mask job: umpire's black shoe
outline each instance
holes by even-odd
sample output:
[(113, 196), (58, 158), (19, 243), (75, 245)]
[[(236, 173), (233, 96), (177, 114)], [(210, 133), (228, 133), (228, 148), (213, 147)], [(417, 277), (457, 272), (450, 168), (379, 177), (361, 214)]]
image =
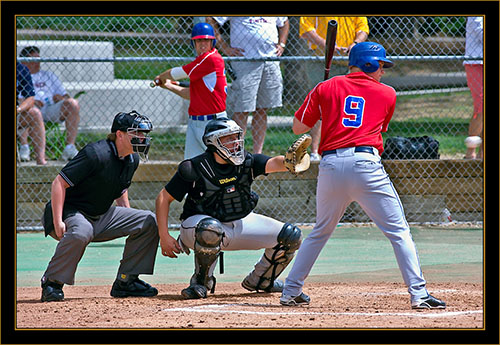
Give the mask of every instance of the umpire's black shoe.
[(158, 290), (147, 283), (143, 281), (136, 277), (135, 279), (124, 282), (117, 279), (114, 281), (110, 294), (113, 297), (152, 297), (158, 295)]
[(43, 302), (62, 301), (64, 298), (64, 294), (62, 289), (63, 285), (58, 283), (47, 280), (44, 282), (42, 282), (42, 292), (41, 301)]
[(436, 298), (429, 294), (428, 295), (428, 296), (419, 299), (413, 302), (412, 303), (412, 309), (445, 309), (446, 305), (445, 302), (442, 301)]

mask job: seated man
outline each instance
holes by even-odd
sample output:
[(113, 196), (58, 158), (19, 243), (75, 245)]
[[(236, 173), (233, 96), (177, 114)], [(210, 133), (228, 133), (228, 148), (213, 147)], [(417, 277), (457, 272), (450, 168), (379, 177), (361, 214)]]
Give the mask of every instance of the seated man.
[[(64, 87), (58, 77), (54, 73), (40, 69), (40, 62), (29, 62), (25, 63), (31, 74), (35, 91), (35, 111), (41, 112), (44, 122), (66, 123), (67, 136), (66, 139), (67, 144), (62, 154), (62, 159), (67, 161), (73, 158), (78, 152), (75, 146), (75, 142), (77, 134), (80, 119), (79, 114), (79, 106), (78, 101), (70, 97), (66, 92)], [(22, 49), (20, 57), (40, 57), (40, 49), (35, 46), (29, 46)]]
[(42, 116), (38, 110), (34, 107), (35, 99), (35, 94), (31, 76), (28, 68), (17, 61), (16, 71), (17, 87), (16, 85), (17, 101), (17, 134), (20, 138), (21, 147), (18, 158), (22, 161), (29, 161), (29, 155), (28, 134), (30, 135), (35, 149), (37, 165), (46, 165), (45, 154), (45, 128)]

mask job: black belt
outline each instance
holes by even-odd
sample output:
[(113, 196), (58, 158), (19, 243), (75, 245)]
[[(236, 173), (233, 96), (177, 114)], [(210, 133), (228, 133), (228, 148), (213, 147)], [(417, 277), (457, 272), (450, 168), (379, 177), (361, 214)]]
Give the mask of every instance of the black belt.
[[(375, 155), (374, 150), (372, 147), (368, 146), (358, 146), (360, 147), (355, 147), (354, 152), (360, 152), (369, 153)], [(325, 151), (322, 153), (322, 157), (327, 156), (325, 155), (336, 154), (337, 152), (336, 148), (335, 150), (329, 150)]]

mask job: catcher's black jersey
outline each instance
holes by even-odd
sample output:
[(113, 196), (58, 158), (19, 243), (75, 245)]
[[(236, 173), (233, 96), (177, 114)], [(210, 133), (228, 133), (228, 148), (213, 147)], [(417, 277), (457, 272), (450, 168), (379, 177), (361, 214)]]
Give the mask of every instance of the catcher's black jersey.
[(181, 220), (196, 214), (206, 214), (223, 221), (229, 221), (242, 218), (248, 214), (255, 207), (258, 197), (255, 193), (251, 192), (251, 185), (255, 177), (265, 174), (265, 166), (270, 157), (260, 154), (253, 155), (247, 152), (243, 164), (239, 166), (228, 164), (220, 164), (216, 162), (211, 152), (206, 152), (201, 155), (181, 162), (176, 172), (165, 188), (176, 200), (181, 201), (187, 193), (187, 197), (182, 210)]

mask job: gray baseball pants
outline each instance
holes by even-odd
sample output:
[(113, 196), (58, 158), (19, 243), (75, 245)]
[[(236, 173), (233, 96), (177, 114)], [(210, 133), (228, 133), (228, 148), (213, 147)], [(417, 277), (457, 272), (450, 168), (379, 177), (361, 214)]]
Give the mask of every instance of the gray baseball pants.
[(317, 204), (317, 215), (316, 224), (312, 231), (303, 242), (299, 249), (293, 266), (285, 282), (283, 294), (294, 296), (300, 295), (304, 281), (309, 274), (322, 249), (332, 234), (350, 202), (356, 201), (390, 241), (392, 245), (402, 276), (413, 301), (428, 295), (426, 288), (426, 282), (421, 271), (417, 250), (412, 238), (399, 197), (381, 163), (378, 151), (375, 155), (368, 153), (355, 153), (353, 148), (337, 149), (337, 153), (325, 156), (321, 160), (319, 169), (316, 200)]
[(153, 274), (154, 265), (159, 242), (159, 238), (155, 214), (150, 211), (113, 206), (104, 214), (95, 218), (85, 217), (82, 213), (78, 212), (74, 215), (67, 217), (64, 221), (66, 225), (66, 232), (56, 247), (55, 252), (44, 274), (47, 279), (60, 282), (66, 284), (73, 285), (77, 266), (83, 255), (87, 246), (91, 242), (103, 242), (126, 236), (128, 236), (118, 270), (118, 274), (136, 275), (143, 274)]

